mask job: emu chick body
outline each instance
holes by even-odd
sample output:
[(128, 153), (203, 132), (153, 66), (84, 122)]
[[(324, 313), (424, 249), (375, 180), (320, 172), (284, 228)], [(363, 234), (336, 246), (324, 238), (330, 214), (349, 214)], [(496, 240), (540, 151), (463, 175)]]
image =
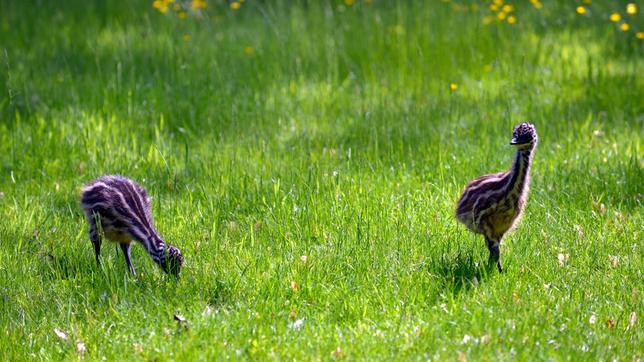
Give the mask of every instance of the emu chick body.
[(123, 176), (101, 176), (84, 187), (81, 197), (81, 205), (88, 220), (90, 239), (94, 247), (97, 264), (99, 264), (100, 249), (103, 236), (114, 242), (119, 243), (124, 255), (126, 262), (131, 273), (135, 275), (135, 269), (131, 260), (131, 242), (135, 240), (141, 244), (154, 260), (165, 272), (177, 275), (180, 270), (183, 260), (181, 253), (178, 249), (170, 245), (166, 245), (156, 230), (152, 221), (150, 200), (145, 190), (135, 182)]
[(527, 198), (530, 180), (529, 173), (534, 149), (537, 143), (536, 129), (530, 123), (523, 123), (516, 127), (511, 144), (517, 146), (514, 162), (510, 170), (504, 172), (486, 175), (471, 181), (466, 187), (457, 204), (456, 213), (457, 219), (472, 231), (484, 235), (490, 254), (490, 262), (497, 264), (498, 269), (502, 272), (502, 266), (500, 260), (500, 244), (504, 235), (513, 228), (523, 211)]

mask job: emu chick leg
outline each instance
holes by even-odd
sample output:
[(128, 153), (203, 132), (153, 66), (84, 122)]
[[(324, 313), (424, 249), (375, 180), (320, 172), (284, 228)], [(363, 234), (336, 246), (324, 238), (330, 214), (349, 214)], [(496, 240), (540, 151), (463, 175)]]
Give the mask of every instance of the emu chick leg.
[(89, 218), (89, 226), (90, 224), (89, 233), (90, 239), (93, 245), (95, 253), (96, 262), (99, 267), (100, 265), (100, 261), (99, 259), (100, 255), (100, 251), (102, 239), (102, 235), (101, 235), (97, 224), (97, 220), (98, 216), (94, 214), (94, 217)]
[(120, 246), (122, 250), (127, 264), (130, 271), (132, 275), (136, 275), (135, 269), (132, 264), (131, 259), (131, 244), (129, 243), (120, 243)]
[(500, 273), (501, 271), (502, 273), (502, 267), (500, 259), (500, 241), (499, 241), (486, 237), (486, 244), (489, 250), (490, 254), (489, 260), (489, 264), (494, 264), (495, 262), (498, 269)]

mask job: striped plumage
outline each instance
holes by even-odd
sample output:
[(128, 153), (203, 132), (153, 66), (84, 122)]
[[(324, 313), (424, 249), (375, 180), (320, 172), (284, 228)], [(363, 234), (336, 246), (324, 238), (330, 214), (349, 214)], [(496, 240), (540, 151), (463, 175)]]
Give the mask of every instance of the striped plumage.
[(538, 142), (536, 130), (532, 124), (524, 122), (515, 127), (511, 144), (515, 146), (517, 150), (512, 167), (509, 171), (482, 176), (470, 182), (466, 187), (457, 205), (456, 212), (456, 218), (474, 232), (484, 236), (490, 253), (490, 262), (495, 263), (500, 271), (502, 271), (499, 248), (503, 237), (516, 223), (522, 212), (527, 198), (530, 179), (529, 173), (534, 150)]
[(81, 196), (81, 204), (89, 224), (89, 235), (94, 247), (97, 263), (99, 263), (101, 241), (103, 236), (112, 241), (119, 243), (131, 273), (135, 275), (135, 270), (132, 264), (130, 252), (131, 241), (136, 240), (143, 246), (157, 264), (167, 273), (178, 275), (182, 265), (183, 259), (179, 250), (169, 244), (165, 244), (153, 225), (150, 206), (150, 200), (145, 190), (135, 182), (125, 177), (112, 175), (101, 177), (91, 182), (84, 187)]

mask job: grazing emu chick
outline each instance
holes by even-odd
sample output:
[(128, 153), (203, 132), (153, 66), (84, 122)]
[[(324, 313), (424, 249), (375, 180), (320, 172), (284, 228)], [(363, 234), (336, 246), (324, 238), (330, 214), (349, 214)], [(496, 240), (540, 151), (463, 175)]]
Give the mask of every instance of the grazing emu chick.
[(538, 141), (536, 130), (532, 124), (523, 122), (514, 128), (513, 137), (510, 144), (516, 147), (517, 151), (512, 167), (510, 171), (486, 175), (471, 181), (466, 187), (457, 205), (456, 214), (457, 219), (475, 233), (483, 235), (490, 253), (490, 264), (496, 263), (498, 270), (502, 271), (499, 247), (504, 234), (513, 227), (523, 210), (527, 197), (530, 179), (529, 174), (533, 153)]
[(131, 261), (130, 248), (132, 239), (140, 242), (157, 264), (167, 273), (178, 275), (182, 266), (183, 258), (179, 250), (173, 246), (165, 244), (154, 227), (150, 208), (150, 200), (145, 190), (135, 182), (122, 176), (102, 176), (84, 187), (81, 197), (81, 204), (89, 223), (89, 235), (94, 247), (97, 264), (100, 264), (99, 259), (102, 236), (106, 237), (111, 241), (119, 243), (130, 271), (134, 276), (135, 270)]

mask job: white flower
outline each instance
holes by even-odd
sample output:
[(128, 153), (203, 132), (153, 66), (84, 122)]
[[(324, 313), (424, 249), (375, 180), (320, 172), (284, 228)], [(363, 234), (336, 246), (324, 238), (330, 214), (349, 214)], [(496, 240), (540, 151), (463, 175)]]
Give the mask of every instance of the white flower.
[(292, 329), (297, 331), (298, 330), (302, 328), (304, 322), (304, 318), (300, 319), (298, 319), (295, 321), (289, 324), (289, 327)]
[(67, 334), (62, 330), (61, 329), (55, 328), (54, 331), (57, 336), (63, 340), (67, 340), (68, 338)]
[(597, 319), (596, 315), (594, 314), (592, 314), (589, 319), (589, 323), (591, 324), (595, 324)]

